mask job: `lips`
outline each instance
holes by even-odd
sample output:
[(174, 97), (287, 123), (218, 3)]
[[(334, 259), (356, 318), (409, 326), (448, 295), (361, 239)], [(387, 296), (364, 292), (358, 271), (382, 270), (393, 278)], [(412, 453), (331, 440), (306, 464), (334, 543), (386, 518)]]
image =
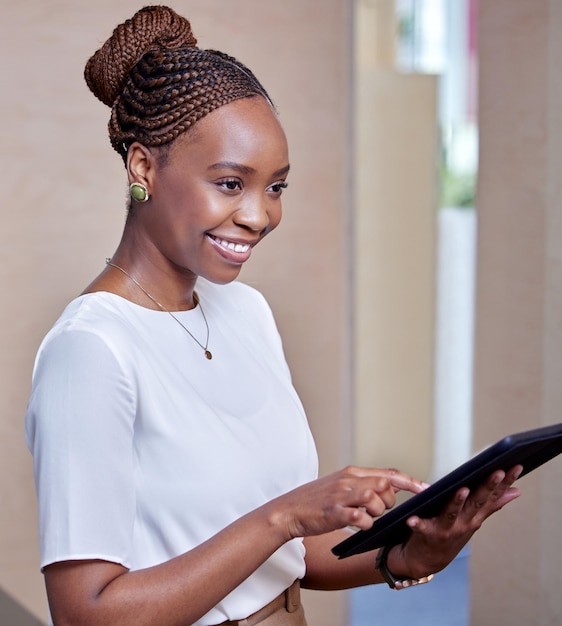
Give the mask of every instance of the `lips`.
[(208, 238), (213, 245), (223, 257), (238, 263), (246, 261), (251, 254), (251, 244), (236, 242), (220, 238), (210, 234), (207, 234)]

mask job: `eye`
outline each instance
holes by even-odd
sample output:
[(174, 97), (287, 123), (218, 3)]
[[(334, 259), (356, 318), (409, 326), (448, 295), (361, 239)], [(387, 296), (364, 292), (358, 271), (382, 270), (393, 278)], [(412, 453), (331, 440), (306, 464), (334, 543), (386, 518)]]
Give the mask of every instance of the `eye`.
[(238, 191), (242, 188), (241, 182), (237, 179), (226, 179), (217, 182), (218, 186), (225, 190), (229, 192)]
[(288, 187), (288, 183), (285, 181), (280, 181), (268, 187), (268, 191), (270, 191), (276, 194), (281, 195), (282, 191)]

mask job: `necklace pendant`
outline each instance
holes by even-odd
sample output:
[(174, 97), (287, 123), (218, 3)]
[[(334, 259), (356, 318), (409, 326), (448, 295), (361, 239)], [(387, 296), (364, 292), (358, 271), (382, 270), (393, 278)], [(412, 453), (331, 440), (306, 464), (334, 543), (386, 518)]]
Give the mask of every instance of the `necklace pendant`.
[(211, 360), (212, 358), (212, 353), (208, 350), (206, 348), (205, 353), (205, 355), (208, 360)]

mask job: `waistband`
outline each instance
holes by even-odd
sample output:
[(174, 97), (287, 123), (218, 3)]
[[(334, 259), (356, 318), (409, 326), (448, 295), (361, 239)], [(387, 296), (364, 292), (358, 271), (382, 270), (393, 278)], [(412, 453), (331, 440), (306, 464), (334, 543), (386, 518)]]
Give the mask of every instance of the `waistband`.
[(295, 612), (300, 606), (300, 580), (297, 579), (293, 584), (268, 604), (246, 618), (239, 620), (234, 620), (222, 622), (219, 626), (253, 626), (259, 623), (278, 611), (283, 610), (289, 613)]

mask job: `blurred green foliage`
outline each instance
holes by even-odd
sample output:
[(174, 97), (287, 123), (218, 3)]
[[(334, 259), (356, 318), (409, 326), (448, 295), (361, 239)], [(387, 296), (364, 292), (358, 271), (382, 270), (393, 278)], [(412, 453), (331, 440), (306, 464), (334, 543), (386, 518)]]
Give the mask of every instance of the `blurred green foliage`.
[(468, 208), (474, 208), (475, 204), (476, 186), (476, 173), (455, 172), (443, 165), (440, 172), (440, 206), (445, 207)]

